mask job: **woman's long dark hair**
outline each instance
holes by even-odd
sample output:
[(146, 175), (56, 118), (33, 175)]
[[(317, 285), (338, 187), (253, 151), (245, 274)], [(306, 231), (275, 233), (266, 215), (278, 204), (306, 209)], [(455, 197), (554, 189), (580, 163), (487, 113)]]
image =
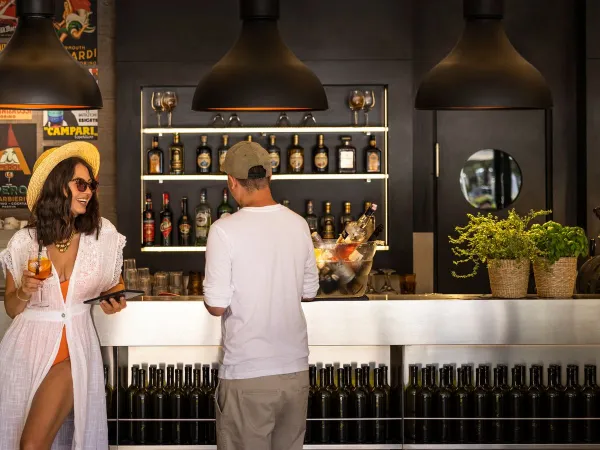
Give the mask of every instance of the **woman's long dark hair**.
[(89, 177), (93, 179), (93, 171), (89, 164), (77, 157), (72, 157), (60, 162), (49, 174), (44, 184), (39, 197), (32, 211), (29, 226), (36, 229), (38, 239), (41, 239), (44, 245), (49, 245), (67, 240), (73, 231), (88, 235), (95, 232), (98, 239), (101, 225), (101, 219), (97, 194), (94, 192), (87, 205), (85, 214), (74, 217), (71, 210), (72, 196), (69, 182), (74, 178), (75, 168), (79, 163), (85, 166), (89, 173)]

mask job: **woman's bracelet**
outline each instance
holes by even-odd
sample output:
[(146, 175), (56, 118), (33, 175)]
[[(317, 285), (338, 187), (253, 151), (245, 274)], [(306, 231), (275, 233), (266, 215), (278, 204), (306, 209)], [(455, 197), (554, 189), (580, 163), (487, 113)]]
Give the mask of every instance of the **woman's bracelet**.
[(19, 287), (16, 291), (16, 295), (19, 300), (23, 302), (27, 302), (31, 299), (22, 299), (19, 295), (18, 293), (20, 289)]

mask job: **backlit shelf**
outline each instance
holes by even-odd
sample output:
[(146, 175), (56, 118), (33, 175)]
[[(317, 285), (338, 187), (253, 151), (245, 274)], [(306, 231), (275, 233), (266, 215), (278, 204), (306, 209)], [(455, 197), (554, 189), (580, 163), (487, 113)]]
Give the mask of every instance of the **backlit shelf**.
[[(289, 180), (363, 180), (367, 181), (389, 179), (389, 174), (368, 174), (362, 173), (358, 174), (335, 174), (275, 174), (271, 177), (273, 181), (278, 180), (282, 181)], [(161, 182), (170, 181), (226, 181), (227, 175), (209, 174), (194, 174), (192, 175), (144, 175), (140, 178), (144, 181), (157, 181)]]
[[(202, 246), (179, 247), (179, 246), (164, 247), (158, 246), (153, 246), (151, 247), (142, 247), (141, 250), (142, 252), (157, 253), (185, 253), (206, 252), (206, 247)], [(383, 246), (377, 246), (377, 251), (389, 251), (389, 246), (385, 245)]]
[(182, 134), (225, 134), (229, 135), (236, 134), (251, 134), (255, 133), (262, 134), (282, 134), (286, 133), (293, 134), (305, 134), (310, 133), (314, 134), (325, 133), (364, 133), (366, 134), (388, 132), (388, 126), (368, 127), (362, 127), (344, 126), (340, 127), (332, 126), (325, 126), (323, 127), (230, 127), (219, 128), (209, 127), (183, 127), (161, 128), (142, 128), (142, 133), (154, 135), (171, 134), (177, 133)]

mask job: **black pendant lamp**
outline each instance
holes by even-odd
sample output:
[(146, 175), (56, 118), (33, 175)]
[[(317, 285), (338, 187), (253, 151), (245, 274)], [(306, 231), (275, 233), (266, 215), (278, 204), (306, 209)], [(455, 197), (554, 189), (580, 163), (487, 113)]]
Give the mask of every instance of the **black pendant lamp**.
[(279, 0), (240, 0), (240, 15), (243, 22), (241, 33), (237, 41), (227, 53), (198, 84), (193, 98), (192, 109), (198, 111), (215, 110), (256, 111), (316, 110), (325, 110), (329, 107), (323, 86), (315, 74), (303, 64), (285, 44), (280, 36), (277, 25), (279, 14)]
[(465, 27), (462, 35), (453, 50), (424, 77), (418, 90), (415, 102), (416, 109), (437, 110), (466, 109), (544, 109), (552, 106), (552, 98), (550, 89), (541, 73), (520, 55), (510, 42), (506, 34), (502, 23), (503, 13), (503, 0), (463, 0)]
[(91, 74), (73, 58), (58, 39), (53, 23), (54, 11), (54, 0), (17, 0), (17, 8), (18, 24), (13, 36), (7, 45), (0, 53), (0, 109), (21, 109), (36, 110), (57, 109), (61, 110), (78, 109), (98, 109), (102, 107), (102, 98), (97, 83)]

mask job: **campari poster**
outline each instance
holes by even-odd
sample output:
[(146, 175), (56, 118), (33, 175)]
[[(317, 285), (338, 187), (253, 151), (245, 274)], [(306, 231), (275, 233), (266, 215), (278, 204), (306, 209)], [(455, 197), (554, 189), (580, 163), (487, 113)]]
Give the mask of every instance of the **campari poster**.
[(56, 12), (54, 24), (59, 39), (76, 60), (85, 65), (97, 65), (97, 0), (55, 0)]
[(0, 208), (27, 208), (26, 195), (31, 173), (36, 157), (36, 124), (0, 124)]
[(14, 32), (16, 27), (17, 22), (16, 13), (16, 0), (0, 0), (0, 38), (10, 38)]

